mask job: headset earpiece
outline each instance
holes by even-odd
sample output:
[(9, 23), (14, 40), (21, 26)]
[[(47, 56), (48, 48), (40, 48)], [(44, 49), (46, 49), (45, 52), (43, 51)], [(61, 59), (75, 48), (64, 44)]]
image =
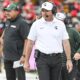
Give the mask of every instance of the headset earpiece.
[(53, 5), (52, 12), (54, 14), (56, 14), (57, 10), (57, 8), (55, 4), (51, 2), (49, 2)]
[(53, 10), (52, 8), (52, 13), (55, 14), (56, 14), (57, 10), (56, 6), (54, 4)]

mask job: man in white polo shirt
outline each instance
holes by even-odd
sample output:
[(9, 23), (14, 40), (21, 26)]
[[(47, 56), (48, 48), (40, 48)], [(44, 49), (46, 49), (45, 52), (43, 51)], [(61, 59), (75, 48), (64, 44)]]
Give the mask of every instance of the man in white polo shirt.
[(24, 68), (27, 71), (31, 70), (30, 69), (29, 59), (31, 54), (32, 49), (35, 42), (35, 55), (37, 68), (39, 76), (39, 80), (58, 80), (60, 79), (61, 65), (62, 67), (61, 53), (63, 53), (63, 45), (66, 53), (67, 59), (67, 66), (68, 72), (71, 72), (73, 64), (72, 66), (72, 63), (71, 58), (70, 54), (71, 54), (70, 48), (69, 41), (68, 42), (69, 37), (64, 24), (63, 22), (55, 18), (54, 15), (56, 11), (56, 9), (55, 5), (50, 2), (44, 2), (42, 5), (41, 10), (42, 8), (41, 14), (42, 12), (42, 18), (39, 18), (41, 19), (35, 21), (32, 26), (29, 33), (27, 42), (25, 42), (26, 47), (25, 45), (23, 56), (25, 57)]

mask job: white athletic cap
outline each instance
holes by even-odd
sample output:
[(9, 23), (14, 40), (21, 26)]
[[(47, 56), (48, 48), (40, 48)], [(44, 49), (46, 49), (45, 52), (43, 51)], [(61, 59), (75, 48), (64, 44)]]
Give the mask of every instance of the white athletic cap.
[(67, 16), (63, 13), (59, 12), (57, 13), (56, 14), (56, 18), (63, 21), (66, 17)]
[(41, 9), (52, 10), (53, 8), (53, 4), (50, 2), (44, 2), (41, 7)]

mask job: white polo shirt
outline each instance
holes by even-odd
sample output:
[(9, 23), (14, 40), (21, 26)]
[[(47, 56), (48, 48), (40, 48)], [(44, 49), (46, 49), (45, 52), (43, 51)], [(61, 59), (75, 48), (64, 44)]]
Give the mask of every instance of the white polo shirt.
[(34, 22), (30, 30), (28, 37), (29, 40), (35, 41), (35, 49), (37, 49), (44, 53), (48, 54), (53, 53), (62, 53), (63, 51), (62, 41), (68, 39), (69, 39), (68, 32), (67, 34), (66, 28), (63, 22), (55, 18), (54, 17), (53, 21), (49, 22), (45, 21), (44, 18), (42, 18)]

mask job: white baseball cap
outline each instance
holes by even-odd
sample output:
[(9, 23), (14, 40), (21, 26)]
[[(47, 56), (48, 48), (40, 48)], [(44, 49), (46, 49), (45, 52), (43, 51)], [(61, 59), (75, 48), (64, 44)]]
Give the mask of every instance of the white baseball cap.
[(63, 13), (59, 12), (57, 13), (56, 14), (56, 18), (63, 21), (66, 17), (67, 16)]
[(44, 2), (41, 7), (41, 9), (52, 10), (53, 8), (53, 4), (50, 2)]

